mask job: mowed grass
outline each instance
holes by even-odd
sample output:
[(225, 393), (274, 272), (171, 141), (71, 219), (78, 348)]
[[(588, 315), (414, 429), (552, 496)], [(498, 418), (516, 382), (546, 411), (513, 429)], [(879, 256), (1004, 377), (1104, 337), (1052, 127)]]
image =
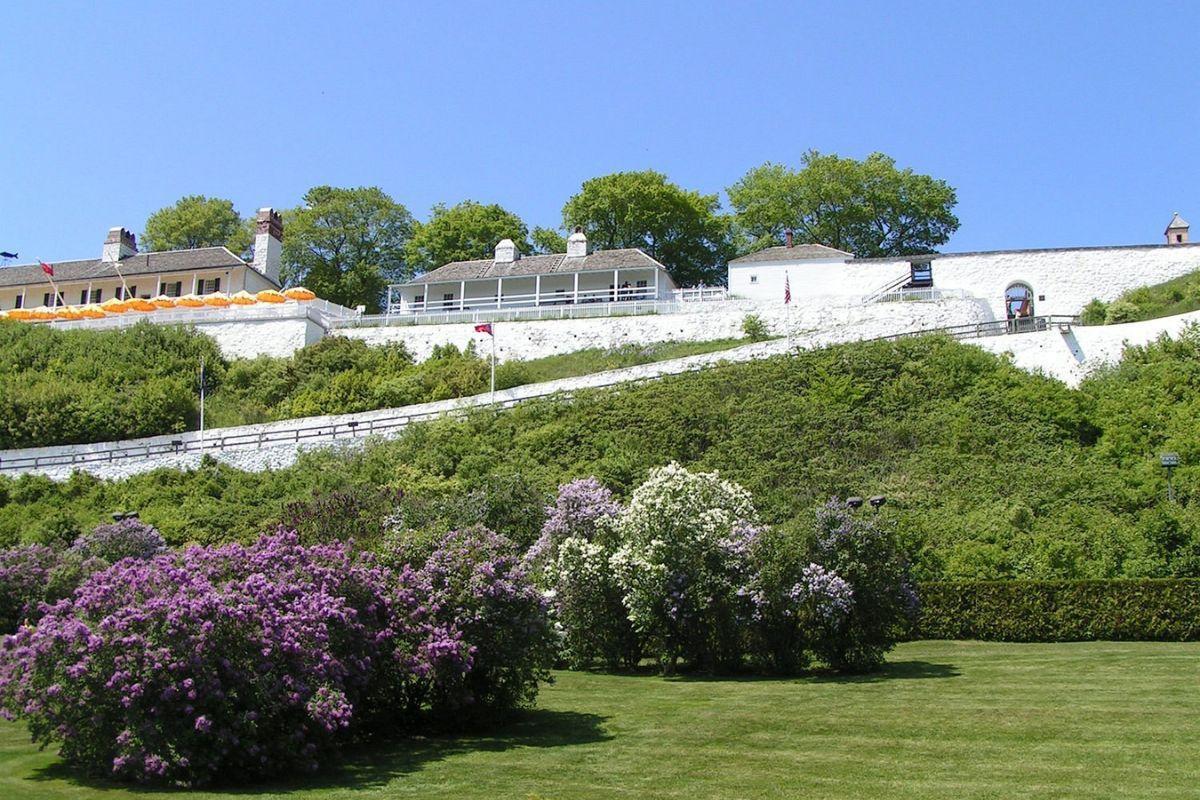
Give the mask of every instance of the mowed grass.
[[(312, 780), (208, 792), (161, 792), (199, 798), (239, 795), (302, 798), (752, 798), (1190, 798), (1200, 796), (1200, 644), (1146, 643), (1008, 644), (965, 642), (920, 642), (900, 646), (881, 675), (848, 679), (817, 676), (794, 679), (704, 680), (562, 672), (542, 693), (537, 709), (491, 735), (409, 741), (366, 750), (345, 767)], [(30, 746), (20, 725), (0, 726), (0, 797), (8, 799), (146, 796), (147, 792), (76, 779), (52, 755)]]
[(520, 375), (524, 378), (524, 383), (535, 383), (592, 374), (605, 371), (730, 349), (752, 343), (749, 338), (733, 338), (703, 341), (657, 342), (641, 345), (625, 345), (611, 349), (591, 348), (519, 362)]

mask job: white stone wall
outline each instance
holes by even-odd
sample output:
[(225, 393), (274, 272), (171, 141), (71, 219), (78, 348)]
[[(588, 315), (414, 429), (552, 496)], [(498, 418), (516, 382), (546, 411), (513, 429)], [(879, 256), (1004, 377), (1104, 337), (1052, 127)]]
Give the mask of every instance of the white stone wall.
[[(749, 301), (719, 301), (684, 305), (682, 313), (555, 320), (493, 322), (498, 360), (533, 359), (591, 348), (611, 349), (629, 344), (644, 344), (661, 341), (702, 341), (742, 337), (742, 323), (748, 314), (760, 315), (774, 334), (786, 335), (789, 323), (795, 335), (824, 332), (828, 341), (842, 341), (843, 329), (851, 329), (856, 338), (868, 338), (911, 330), (965, 324), (991, 319), (987, 308), (974, 301), (955, 300), (840, 306), (812, 300), (794, 303), (790, 309), (779, 303), (757, 303)], [(461, 324), (350, 328), (338, 329), (337, 334), (377, 344), (402, 341), (419, 360), (428, 357), (435, 345), (450, 343), (464, 349), (473, 340), (480, 353), (490, 353), (491, 341), (486, 334), (475, 333), (473, 322)]]
[(296, 350), (319, 341), (324, 336), (324, 330), (314, 322), (304, 317), (290, 319), (203, 323), (196, 325), (197, 330), (214, 338), (226, 358), (252, 358), (262, 355), (277, 357), (290, 357)]

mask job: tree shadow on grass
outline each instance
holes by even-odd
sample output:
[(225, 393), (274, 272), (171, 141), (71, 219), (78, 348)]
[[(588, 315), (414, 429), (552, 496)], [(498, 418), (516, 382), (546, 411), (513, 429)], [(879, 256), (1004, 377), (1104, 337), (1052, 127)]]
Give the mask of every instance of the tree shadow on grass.
[(778, 676), (745, 674), (735, 675), (718, 675), (699, 673), (684, 673), (671, 676), (667, 680), (686, 682), (759, 682), (864, 683), (873, 683), (897, 680), (952, 678), (961, 674), (957, 666), (916, 660), (886, 661), (877, 671), (866, 673), (842, 673), (826, 668), (812, 669), (799, 674)]
[[(522, 747), (545, 748), (604, 742), (613, 738), (602, 729), (607, 717), (588, 713), (535, 709), (522, 712), (506, 723), (491, 730), (466, 734), (411, 737), (371, 743), (352, 749), (340, 764), (315, 774), (296, 778), (231, 785), (217, 784), (201, 787), (208, 794), (233, 796), (250, 794), (285, 793), (322, 789), (355, 790), (377, 789), (400, 777), (420, 771), (427, 765), (457, 755), (473, 752), (499, 752)], [(85, 776), (59, 761), (35, 771), (31, 778), (36, 781), (64, 781), (99, 792), (107, 790), (169, 795), (192, 791), (178, 788), (134, 785)]]

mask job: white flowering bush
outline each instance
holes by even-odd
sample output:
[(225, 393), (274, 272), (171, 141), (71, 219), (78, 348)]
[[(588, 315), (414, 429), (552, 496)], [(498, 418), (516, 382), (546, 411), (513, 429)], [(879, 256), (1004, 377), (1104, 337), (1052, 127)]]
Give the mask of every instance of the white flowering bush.
[(695, 667), (707, 669), (736, 669), (742, 661), (743, 645), (739, 629), (746, 616), (745, 586), (751, 569), (752, 542), (760, 529), (750, 493), (736, 484), (722, 479), (715, 473), (693, 473), (674, 463), (651, 472), (649, 479), (636, 490), (616, 526), (621, 544), (610, 560), (622, 592), (626, 611), (648, 654), (655, 655), (668, 673), (682, 660)]

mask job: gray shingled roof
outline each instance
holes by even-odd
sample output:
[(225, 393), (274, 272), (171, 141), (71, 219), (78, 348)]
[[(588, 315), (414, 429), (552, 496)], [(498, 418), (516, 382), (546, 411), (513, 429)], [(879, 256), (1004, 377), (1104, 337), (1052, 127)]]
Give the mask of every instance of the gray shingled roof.
[(760, 262), (776, 262), (823, 259), (849, 259), (854, 257), (852, 253), (818, 244), (797, 244), (790, 248), (784, 245), (771, 247), (731, 260), (729, 264), (738, 264)]
[[(225, 269), (248, 265), (223, 246), (187, 250), (145, 253), (122, 258), (118, 265), (122, 274), (127, 277), (138, 275), (216, 269)], [(113, 264), (99, 259), (50, 262), (54, 270), (54, 280), (59, 284), (74, 282), (118, 277)], [(38, 264), (0, 267), (0, 287), (46, 282), (47, 277)]]
[(1189, 224), (1180, 216), (1178, 212), (1175, 212), (1172, 219), (1165, 230), (1169, 230), (1183, 228), (1190, 228)]
[(467, 280), (557, 274), (639, 268), (664, 268), (661, 264), (639, 249), (615, 249), (594, 252), (582, 257), (569, 258), (564, 254), (524, 256), (512, 262), (497, 263), (492, 259), (452, 262), (429, 272), (411, 281), (408, 285), (414, 285)]

